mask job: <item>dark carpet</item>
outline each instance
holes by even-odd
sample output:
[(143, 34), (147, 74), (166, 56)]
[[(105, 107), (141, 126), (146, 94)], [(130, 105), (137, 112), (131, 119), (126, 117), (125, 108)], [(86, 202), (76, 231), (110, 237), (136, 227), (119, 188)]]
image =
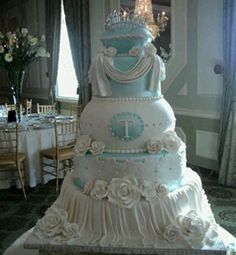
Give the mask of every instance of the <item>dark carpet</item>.
[[(45, 211), (57, 197), (55, 190), (55, 182), (52, 181), (45, 185), (38, 185), (36, 188), (28, 189), (27, 194), (28, 200), (24, 201), (21, 190), (14, 188), (6, 190), (0, 190), (0, 254), (16, 239), (27, 230), (35, 225), (36, 221), (43, 216)], [(201, 169), (195, 169), (200, 175), (203, 181), (203, 185), (215, 216), (217, 222), (224, 228), (236, 237), (236, 189), (223, 187), (217, 184), (217, 178), (207, 170)]]

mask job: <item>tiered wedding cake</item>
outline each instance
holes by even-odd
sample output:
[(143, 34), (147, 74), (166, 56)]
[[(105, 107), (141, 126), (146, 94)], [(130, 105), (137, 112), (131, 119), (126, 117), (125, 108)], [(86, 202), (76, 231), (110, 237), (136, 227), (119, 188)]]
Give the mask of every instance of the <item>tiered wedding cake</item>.
[(63, 243), (67, 245), (87, 245), (121, 247), (193, 248), (209, 249), (225, 248), (218, 235), (218, 226), (215, 221), (197, 173), (186, 167), (186, 150), (185, 145), (175, 132), (175, 117), (172, 109), (161, 93), (160, 82), (165, 79), (165, 67), (154, 46), (150, 43), (151, 37), (142, 18), (128, 13), (114, 11), (108, 18), (106, 22), (106, 31), (101, 38), (104, 45), (103, 51), (98, 54), (90, 70), (90, 76), (93, 87), (93, 97), (83, 111), (80, 122), (80, 128), (81, 132), (75, 150), (75, 169), (65, 177), (58, 199), (46, 212), (44, 217), (37, 222), (33, 235), (43, 243)]

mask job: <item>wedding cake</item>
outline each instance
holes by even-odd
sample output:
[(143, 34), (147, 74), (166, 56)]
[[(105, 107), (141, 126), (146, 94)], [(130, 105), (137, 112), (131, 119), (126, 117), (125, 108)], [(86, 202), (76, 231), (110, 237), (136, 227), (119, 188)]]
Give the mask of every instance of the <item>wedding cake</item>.
[(203, 189), (199, 175), (186, 166), (186, 148), (184, 143), (177, 135), (175, 131), (175, 116), (171, 107), (161, 94), (161, 83), (165, 78), (165, 66), (162, 60), (156, 53), (156, 49), (151, 42), (152, 38), (143, 19), (135, 14), (119, 11), (115, 11), (108, 16), (106, 23), (106, 31), (101, 37), (104, 47), (97, 55), (91, 66), (89, 74), (93, 89), (93, 98), (86, 106), (80, 118), (80, 131), (74, 154), (74, 171), (67, 174), (62, 185), (59, 197), (46, 212), (44, 217), (37, 222), (33, 233), (34, 237), (42, 243), (112, 247), (134, 247), (207, 249), (225, 248), (218, 234), (218, 227)]

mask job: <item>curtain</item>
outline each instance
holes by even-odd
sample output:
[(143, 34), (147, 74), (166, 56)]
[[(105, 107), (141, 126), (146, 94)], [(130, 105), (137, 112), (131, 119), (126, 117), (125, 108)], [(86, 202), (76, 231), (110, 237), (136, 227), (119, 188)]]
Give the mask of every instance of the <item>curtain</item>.
[(61, 0), (47, 0), (45, 1), (46, 5), (46, 40), (47, 50), (50, 54), (50, 58), (48, 58), (48, 67), (49, 89), (49, 97), (50, 97), (52, 101), (53, 104), (56, 100), (56, 95), (55, 91), (57, 79), (58, 66), (59, 56), (60, 36), (61, 18)]
[(220, 164), (219, 179), (219, 183), (230, 186), (236, 186), (236, 32), (236, 0), (224, 0), (223, 35), (224, 66), (223, 91), (222, 108), (220, 124), (219, 143), (219, 158)]
[(78, 88), (77, 92), (79, 95), (79, 104), (83, 107), (88, 103), (91, 98), (91, 84), (89, 84), (88, 76), (88, 72), (90, 65), (91, 61), (90, 48), (90, 30), (89, 7), (89, 0), (63, 0), (66, 21), (70, 43), (73, 61), (78, 82)]

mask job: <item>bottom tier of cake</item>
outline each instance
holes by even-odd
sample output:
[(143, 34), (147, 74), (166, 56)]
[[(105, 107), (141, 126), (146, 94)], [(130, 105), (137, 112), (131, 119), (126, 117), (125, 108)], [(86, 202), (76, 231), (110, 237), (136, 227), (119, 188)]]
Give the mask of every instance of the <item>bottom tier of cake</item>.
[(154, 199), (147, 200), (143, 198), (131, 208), (127, 208), (120, 206), (105, 199), (96, 199), (81, 192), (74, 184), (71, 173), (67, 174), (62, 187), (60, 195), (56, 201), (46, 212), (44, 217), (37, 222), (34, 232), (35, 237), (43, 243), (59, 243), (83, 245), (97, 245), (107, 247), (142, 247), (165, 248), (189, 248), (204, 249), (225, 248), (219, 237), (217, 232), (218, 226), (215, 222), (210, 206), (201, 185), (201, 181), (198, 175), (190, 169), (186, 169), (185, 184), (180, 188), (174, 191), (167, 193), (163, 193)]

